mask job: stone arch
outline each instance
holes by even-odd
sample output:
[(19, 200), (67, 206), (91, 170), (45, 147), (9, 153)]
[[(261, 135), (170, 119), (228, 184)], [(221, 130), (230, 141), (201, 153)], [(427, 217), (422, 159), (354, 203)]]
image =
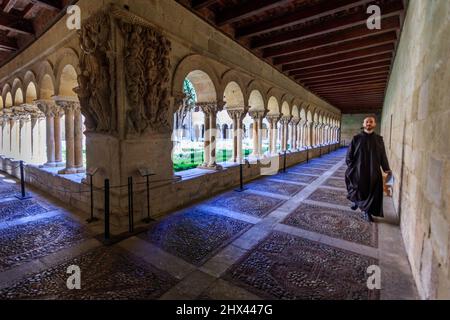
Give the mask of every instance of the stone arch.
[(280, 115), (281, 113), (280, 105), (279, 104), (278, 100), (275, 96), (271, 96), (268, 101), (268, 105), (269, 115)]
[(249, 99), (249, 103), (250, 110), (255, 111), (262, 111), (266, 109), (265, 104), (264, 98), (260, 91), (255, 89), (250, 94)]
[(25, 103), (30, 104), (34, 101), (37, 100), (37, 89), (35, 83), (31, 81), (26, 88), (25, 97)]
[(301, 119), (299, 107), (298, 107), (295, 103), (292, 108), (292, 115), (294, 119)]
[(24, 103), (24, 99), (23, 90), (22, 80), (18, 78), (15, 78), (13, 82), (12, 92), (13, 100), (13, 104), (16, 106), (22, 105)]
[(44, 61), (39, 65), (38, 70), (37, 82), (38, 84), (37, 88), (38, 90), (38, 95), (40, 99), (51, 99), (55, 94), (56, 82), (55, 77), (53, 71), (53, 67), (49, 61)]
[(260, 82), (256, 80), (251, 80), (246, 89), (246, 91), (248, 95), (247, 99), (250, 107), (252, 106), (250, 103), (250, 97), (253, 93), (254, 95), (254, 91), (257, 91), (261, 97), (263, 102), (264, 109), (267, 109), (268, 100), (265, 95), (264, 93), (266, 92), (265, 88)]
[[(208, 58), (196, 54), (194, 55), (190, 55), (181, 60), (181, 61), (177, 66), (173, 75), (172, 82), (172, 96), (180, 95), (183, 91), (183, 83), (187, 77), (193, 84), (196, 91), (201, 91), (204, 93), (197, 92), (198, 102), (208, 102), (221, 101), (223, 96), (220, 94), (221, 82), (214, 69), (208, 60)], [(204, 82), (202, 86), (202, 81)]]
[[(231, 69), (226, 72), (222, 75), (221, 82), (224, 87), (221, 91), (225, 92), (224, 93), (224, 99), (225, 103), (226, 96), (230, 94), (229, 89), (230, 91), (230, 85), (234, 86), (232, 89), (242, 94), (242, 99), (239, 97), (240, 102), (239, 106), (246, 106), (248, 103), (248, 98), (247, 89), (245, 85), (245, 81), (243, 80), (241, 75), (235, 70)], [(232, 104), (226, 103), (232, 106), (237, 106), (236, 104), (230, 103)]]
[(227, 85), (224, 90), (224, 95), (223, 99), (225, 103), (226, 103), (225, 108), (234, 107), (243, 107), (246, 105), (245, 98), (244, 94), (241, 88), (243, 88), (237, 82), (233, 81), (232, 81), (227, 84)]
[(281, 114), (284, 116), (291, 116), (291, 108), (288, 102), (286, 101), (285, 100), (282, 104), (281, 109)]
[(27, 71), (24, 78), (25, 98), (25, 103), (30, 103), (39, 98), (39, 95), (38, 84), (36, 80), (35, 74), (31, 71)]
[(281, 90), (272, 87), (266, 92), (266, 96), (270, 98), (272, 97), (276, 98), (276, 99), (278, 103), (280, 108), (279, 113), (281, 113), (281, 107), (283, 99), (283, 94)]
[[(57, 88), (56, 94), (62, 96), (72, 96), (76, 95), (72, 90), (79, 85), (77, 80), (78, 76), (81, 72), (79, 65), (79, 60), (78, 55), (73, 49), (69, 48), (63, 48), (58, 51), (56, 55), (60, 58), (56, 62), (54, 71), (56, 78), (55, 88)], [(72, 88), (66, 86), (71, 86), (74, 85)]]
[(8, 91), (5, 96), (5, 107), (12, 107), (13, 105), (13, 97), (10, 91)]
[(77, 95), (74, 91), (75, 88), (78, 87), (78, 75), (77, 71), (72, 64), (66, 64), (58, 75), (57, 82), (58, 87), (57, 88), (57, 95), (67, 97), (77, 97)]

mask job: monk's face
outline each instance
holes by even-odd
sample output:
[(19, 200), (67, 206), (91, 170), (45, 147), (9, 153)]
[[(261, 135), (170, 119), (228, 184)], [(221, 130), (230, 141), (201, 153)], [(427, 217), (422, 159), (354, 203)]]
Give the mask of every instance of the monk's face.
[(377, 123), (376, 125), (376, 121), (373, 117), (369, 117), (364, 120), (363, 126), (366, 131), (371, 132), (375, 130)]

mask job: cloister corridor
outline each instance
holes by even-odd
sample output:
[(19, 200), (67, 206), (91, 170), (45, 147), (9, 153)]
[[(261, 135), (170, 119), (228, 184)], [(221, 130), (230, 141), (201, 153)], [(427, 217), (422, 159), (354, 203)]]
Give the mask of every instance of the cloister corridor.
[(143, 300), (156, 306), (173, 301), (206, 302), (241, 300), (290, 305), (305, 300), (450, 300), (450, 94), (448, 88), (450, 81), (450, 0), (0, 0), (0, 303), (21, 300)]
[[(388, 223), (373, 224), (349, 209), (343, 178), (345, 149), (341, 149), (310, 162), (292, 167), (285, 173), (259, 179), (247, 185), (244, 193), (231, 190), (154, 222), (147, 231), (112, 246), (104, 247), (97, 236), (102, 233), (102, 224), (86, 225), (83, 215), (60, 202), (38, 193), (33, 194), (34, 199), (23, 202), (10, 197), (19, 189), (12, 178), (3, 175), (0, 187), (1, 198), (0, 237), (2, 243), (10, 243), (9, 247), (3, 247), (0, 262), (0, 299), (178, 299), (182, 300), (205, 299), (225, 300), (294, 299), (417, 299), (417, 294), (398, 228)], [(77, 292), (67, 290), (64, 274), (68, 265), (78, 265), (87, 272), (83, 276), (88, 285)], [(382, 289), (372, 291), (367, 289), (367, 268), (372, 265), (381, 265), (383, 270)], [(386, 202), (388, 218), (395, 219), (395, 214)], [(34, 271), (25, 277), (29, 269)]]

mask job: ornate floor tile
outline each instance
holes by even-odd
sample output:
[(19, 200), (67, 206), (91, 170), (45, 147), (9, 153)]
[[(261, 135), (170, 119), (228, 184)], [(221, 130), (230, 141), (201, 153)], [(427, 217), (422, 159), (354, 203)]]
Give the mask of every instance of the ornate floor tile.
[(315, 175), (319, 176), (325, 173), (327, 171), (323, 170), (314, 168), (309, 168), (301, 167), (299, 168), (295, 168), (289, 169), (289, 172), (302, 173), (308, 174)]
[(2, 271), (24, 263), (53, 253), (70, 246), (88, 237), (87, 231), (77, 223), (64, 217), (54, 217), (37, 221), (0, 230), (0, 265), (0, 271)]
[[(53, 299), (76, 300), (125, 300), (130, 299), (149, 300), (158, 298), (176, 284), (176, 280), (166, 273), (155, 268), (121, 249), (108, 247), (104, 247), (92, 251), (65, 263), (29, 277), (11, 287), (0, 290), (0, 300), (9, 299)], [(66, 284), (68, 277), (67, 268), (72, 265), (80, 266), (81, 272), (81, 290), (68, 290)]]
[[(258, 217), (264, 217), (274, 210), (284, 202), (283, 200), (276, 199), (258, 195), (234, 192), (230, 192), (216, 198), (206, 204), (218, 207), (222, 207), (227, 209), (233, 211)], [(295, 181), (301, 182), (303, 176), (295, 175), (290, 176), (300, 177)], [(277, 175), (272, 177), (280, 180), (282, 175)], [(316, 178), (312, 177), (313, 181)]]
[(343, 191), (332, 190), (323, 188), (318, 188), (309, 198), (309, 200), (311, 200), (328, 203), (335, 204), (342, 206), (351, 206), (352, 204), (347, 198), (347, 192), (343, 190)]
[(19, 189), (17, 187), (1, 184), (0, 187), (0, 199), (8, 198), (13, 197), (17, 194), (19, 193)]
[(293, 196), (305, 188), (304, 186), (300, 186), (291, 184), (275, 182), (269, 180), (263, 179), (251, 183), (246, 186), (248, 189), (254, 190), (289, 196)]
[(275, 232), (271, 235), (230, 269), (225, 276), (225, 279), (247, 290), (267, 299), (302, 300), (322, 300), (379, 299), (379, 291), (372, 291), (367, 289), (367, 267), (379, 264), (375, 259), (353, 253), (282, 233)]
[(339, 188), (343, 188), (346, 189), (346, 184), (344, 179), (341, 179), (331, 178), (329, 179), (322, 185), (326, 186)]
[(4, 222), (14, 220), (20, 218), (41, 214), (47, 212), (48, 210), (32, 199), (27, 200), (13, 200), (5, 202), (0, 203), (0, 222)]
[(154, 244), (166, 251), (185, 260), (193, 265), (200, 266), (216, 253), (222, 248), (251, 227), (251, 224), (238, 220), (223, 216), (217, 215), (203, 211), (194, 208), (190, 210), (167, 218), (153, 226), (150, 231), (140, 236), (141, 238)]
[(336, 171), (333, 175), (332, 177), (335, 178), (341, 179), (345, 178), (345, 171)]
[(335, 238), (338, 238), (376, 248), (378, 244), (377, 228), (376, 224), (367, 222), (359, 211), (354, 213), (340, 210), (306, 204), (302, 204), (290, 215), (285, 219), (284, 224), (319, 233)]
[(310, 183), (317, 179), (317, 177), (304, 175), (294, 174), (290, 174), (289, 172), (285, 174), (279, 174), (273, 177), (274, 178), (280, 180), (284, 180), (296, 182), (301, 183)]

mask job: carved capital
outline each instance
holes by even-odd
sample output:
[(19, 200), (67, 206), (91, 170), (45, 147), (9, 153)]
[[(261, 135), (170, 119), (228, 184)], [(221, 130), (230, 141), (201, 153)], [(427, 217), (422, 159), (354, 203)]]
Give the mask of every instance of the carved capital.
[(196, 103), (196, 110), (200, 110), (202, 111), (208, 116), (212, 114), (216, 114), (221, 111), (223, 110), (223, 108), (224, 104), (219, 102), (198, 102), (200, 103)]
[(55, 101), (55, 103), (58, 108), (57, 107), (57, 112), (59, 112), (63, 114), (67, 112), (76, 112), (80, 111), (81, 107), (80, 106), (80, 102), (73, 100), (60, 99), (56, 98)]

